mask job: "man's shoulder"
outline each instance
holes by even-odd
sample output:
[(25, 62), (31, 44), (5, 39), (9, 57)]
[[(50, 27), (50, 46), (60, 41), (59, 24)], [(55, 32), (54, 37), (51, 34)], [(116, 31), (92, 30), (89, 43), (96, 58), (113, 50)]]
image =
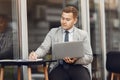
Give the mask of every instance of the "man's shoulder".
[(58, 28), (53, 28), (49, 31), (54, 32), (61, 30), (61, 27), (56, 27)]
[(75, 27), (75, 30), (79, 33), (87, 34), (87, 32), (86, 31), (79, 28)]

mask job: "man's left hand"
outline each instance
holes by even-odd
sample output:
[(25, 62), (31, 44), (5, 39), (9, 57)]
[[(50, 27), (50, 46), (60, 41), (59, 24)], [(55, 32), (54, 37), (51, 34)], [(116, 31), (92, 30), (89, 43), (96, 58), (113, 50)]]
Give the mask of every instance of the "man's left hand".
[(63, 59), (66, 63), (70, 63), (70, 64), (74, 63), (77, 59), (78, 58), (74, 58), (66, 57)]

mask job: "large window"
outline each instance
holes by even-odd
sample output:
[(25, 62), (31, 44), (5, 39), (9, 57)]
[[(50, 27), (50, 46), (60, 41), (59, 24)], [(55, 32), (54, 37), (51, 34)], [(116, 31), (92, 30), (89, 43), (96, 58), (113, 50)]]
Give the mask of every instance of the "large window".
[[(18, 17), (16, 9), (17, 7), (16, 1), (14, 0), (0, 0), (0, 59), (17, 59), (21, 56), (18, 55), (20, 55), (19, 52), (20, 51), (19, 48), (19, 44), (18, 35), (19, 37), (18, 32), (19, 34), (18, 29), (18, 21), (17, 17)], [(13, 79), (15, 80), (15, 76), (14, 76), (16, 73), (15, 68), (11, 67), (5, 67), (5, 72), (4, 79), (7, 80), (13, 80)]]
[[(105, 0), (105, 6), (106, 4), (105, 9), (106, 18), (105, 16), (106, 20), (106, 45), (107, 47), (106, 46), (107, 52), (107, 53), (111, 51), (120, 51), (120, 34), (119, 36), (120, 32), (120, 1), (118, 0)], [(110, 79), (110, 73), (108, 73), (108, 80)]]
[(106, 8), (105, 6), (106, 16), (106, 31), (107, 41), (106, 39), (107, 43), (107, 52), (112, 51), (120, 51), (120, 35), (119, 37), (120, 31), (120, 9), (119, 0), (105, 0)]
[(104, 17), (102, 13), (102, 16), (101, 15), (102, 9), (104, 8), (101, 8), (100, 4), (101, 6), (101, 4), (99, 0), (92, 0), (88, 1), (90, 2), (90, 30), (91, 38), (91, 42), (93, 53), (94, 59), (93, 57), (92, 70), (92, 74), (93, 80), (104, 80), (104, 75), (105, 77), (104, 70), (104, 58), (105, 56), (103, 55), (107, 53), (103, 53), (103, 49), (102, 49), (103, 47), (103, 43), (101, 42), (104, 42), (103, 35), (102, 37), (103, 32), (102, 29), (104, 24), (101, 23), (102, 19), (103, 19), (102, 17)]

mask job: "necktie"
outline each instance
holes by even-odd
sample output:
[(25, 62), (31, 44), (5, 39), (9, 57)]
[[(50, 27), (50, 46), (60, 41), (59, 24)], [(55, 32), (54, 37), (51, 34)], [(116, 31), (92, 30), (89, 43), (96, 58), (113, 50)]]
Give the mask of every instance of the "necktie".
[[(60, 60), (60, 64), (62, 65), (64, 69), (68, 69), (69, 67), (69, 65), (65, 62), (63, 61), (65, 60)], [(64, 42), (68, 42), (69, 40), (69, 30), (68, 32), (66, 29), (65, 34)]]
[(69, 40), (69, 31), (66, 30), (65, 33), (65, 37), (64, 42), (70, 41)]

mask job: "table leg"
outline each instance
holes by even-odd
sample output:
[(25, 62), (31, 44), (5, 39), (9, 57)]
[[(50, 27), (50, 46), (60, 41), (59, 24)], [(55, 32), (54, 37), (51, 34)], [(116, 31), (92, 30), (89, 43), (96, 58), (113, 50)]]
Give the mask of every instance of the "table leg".
[(0, 80), (3, 80), (4, 74), (4, 68), (5, 67), (1, 66), (0, 73)]
[(32, 80), (31, 71), (31, 67), (29, 65), (28, 67), (28, 80)]
[(18, 66), (18, 72), (17, 70), (18, 74), (18, 80), (21, 80), (21, 66)]
[(1, 66), (0, 68), (0, 80), (1, 80)]
[(48, 68), (45, 64), (43, 68), (44, 68), (44, 70), (45, 80), (48, 80)]

